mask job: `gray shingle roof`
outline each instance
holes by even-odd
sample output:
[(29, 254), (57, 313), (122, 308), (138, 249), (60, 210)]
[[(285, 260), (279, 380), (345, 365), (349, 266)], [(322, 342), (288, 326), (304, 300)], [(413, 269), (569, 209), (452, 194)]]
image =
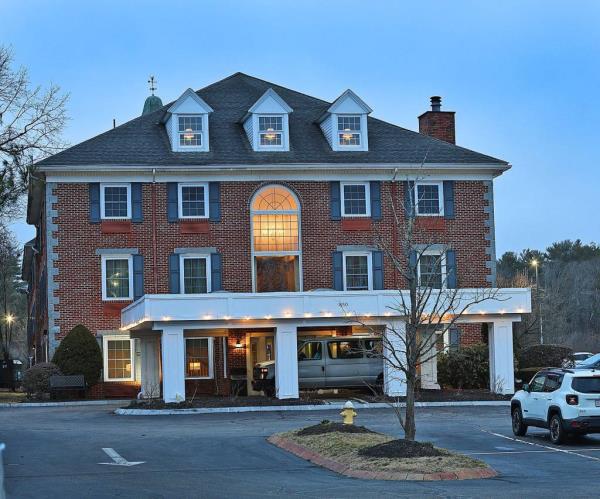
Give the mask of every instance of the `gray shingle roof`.
[[(171, 102), (152, 113), (146, 114), (41, 161), (37, 164), (42, 167), (77, 165), (150, 165), (154, 166), (231, 165), (238, 164), (245, 165), (306, 163), (310, 164), (325, 163), (363, 164), (368, 163), (421, 163), (426, 154), (426, 163), (485, 164), (507, 165), (504, 161), (435, 139), (374, 118), (368, 117), (369, 152), (333, 152), (316, 122), (331, 103), (240, 73), (236, 73), (196, 92), (215, 110), (209, 117), (210, 137), (210, 152), (172, 152), (165, 128), (161, 122)], [(252, 150), (240, 121), (247, 111), (268, 88), (273, 88), (294, 110), (289, 116), (290, 152), (256, 152)]]

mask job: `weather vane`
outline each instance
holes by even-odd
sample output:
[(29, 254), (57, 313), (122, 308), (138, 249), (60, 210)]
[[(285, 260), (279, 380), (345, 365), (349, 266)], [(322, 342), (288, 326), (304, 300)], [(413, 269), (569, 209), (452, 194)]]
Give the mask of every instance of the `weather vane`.
[(149, 84), (149, 88), (152, 94), (153, 96), (154, 94), (154, 92), (157, 88), (155, 84), (156, 84), (155, 78), (152, 74), (149, 78), (148, 82)]

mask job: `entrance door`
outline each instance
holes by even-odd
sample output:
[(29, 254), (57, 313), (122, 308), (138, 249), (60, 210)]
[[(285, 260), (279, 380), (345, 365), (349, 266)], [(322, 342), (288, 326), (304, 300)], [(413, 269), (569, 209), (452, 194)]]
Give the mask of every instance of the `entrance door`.
[(247, 344), (249, 348), (246, 362), (248, 385), (248, 394), (255, 395), (261, 393), (256, 391), (252, 390), (251, 383), (254, 367), (258, 362), (274, 361), (275, 359), (274, 336), (269, 333), (250, 333), (247, 337)]
[(437, 335), (434, 333), (423, 338), (425, 354), (423, 354), (424, 362), (422, 362), (420, 366), (421, 376), (421, 389), (441, 389), (437, 381), (437, 358), (436, 351), (437, 353), (436, 341)]

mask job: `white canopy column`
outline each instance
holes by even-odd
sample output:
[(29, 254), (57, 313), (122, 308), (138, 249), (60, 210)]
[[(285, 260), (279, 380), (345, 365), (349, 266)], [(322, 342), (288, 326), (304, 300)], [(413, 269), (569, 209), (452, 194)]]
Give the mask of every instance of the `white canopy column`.
[(141, 394), (142, 398), (156, 398), (160, 396), (160, 348), (159, 335), (153, 332), (149, 332), (139, 336), (141, 355)]
[(275, 360), (275, 371), (276, 397), (280, 399), (299, 398), (297, 346), (297, 325), (293, 323), (285, 323), (284, 322), (276, 324), (275, 346), (276, 351)]
[(185, 400), (185, 357), (183, 328), (179, 326), (162, 326), (161, 342), (162, 352), (162, 368), (163, 400), (166, 402), (180, 402)]
[(499, 319), (488, 324), (489, 352), (490, 391), (501, 394), (514, 394), (514, 369), (513, 338), (512, 321), (505, 319)]
[(383, 374), (384, 393), (389, 396), (406, 396), (406, 378), (404, 372), (397, 367), (406, 363), (405, 346), (404, 342), (406, 334), (406, 323), (403, 321), (394, 321), (387, 323), (385, 333), (386, 338), (383, 342), (383, 355), (384, 359)]

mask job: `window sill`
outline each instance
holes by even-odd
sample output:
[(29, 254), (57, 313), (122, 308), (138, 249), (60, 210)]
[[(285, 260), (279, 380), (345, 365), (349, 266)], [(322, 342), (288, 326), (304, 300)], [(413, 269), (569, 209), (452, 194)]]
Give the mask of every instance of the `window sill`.
[(131, 233), (132, 229), (132, 225), (130, 220), (102, 220), (101, 225), (101, 231), (103, 234), (118, 233)]
[(372, 228), (372, 218), (361, 217), (363, 218), (343, 218), (341, 222), (341, 226), (343, 231), (370, 231)]
[(205, 234), (210, 232), (209, 219), (198, 219), (194, 220), (180, 220), (180, 234), (191, 234), (198, 233)]

